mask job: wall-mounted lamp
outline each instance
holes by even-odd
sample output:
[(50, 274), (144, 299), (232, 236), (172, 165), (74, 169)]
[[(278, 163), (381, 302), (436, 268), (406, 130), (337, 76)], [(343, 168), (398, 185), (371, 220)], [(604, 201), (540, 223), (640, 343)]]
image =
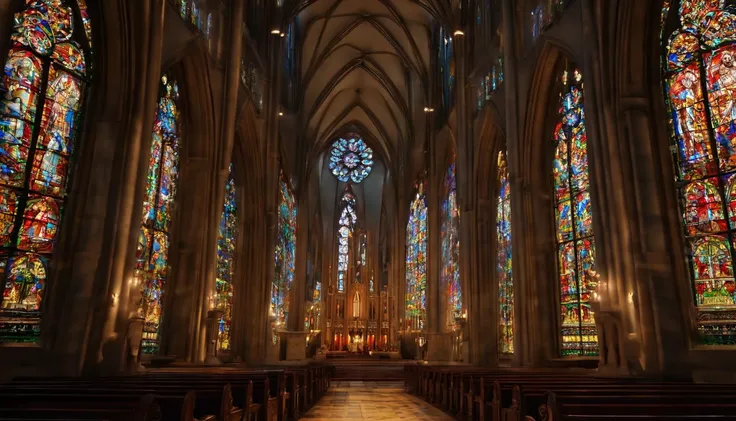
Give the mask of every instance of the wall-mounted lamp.
[(280, 35), (280, 37), (283, 37), (281, 38), (285, 37), (285, 33), (281, 32)]
[(278, 114), (279, 116), (283, 116), (285, 114), (283, 112), (279, 112)]
[(272, 29), (271, 34), (274, 35), (280, 35), (281, 33), (280, 29)]
[(434, 112), (434, 108), (424, 107), (424, 112), (426, 113), (430, 113)]
[(632, 292), (631, 291), (628, 295), (628, 303), (630, 304), (634, 304), (634, 293)]
[(452, 34), (457, 37), (458, 36), (463, 36), (465, 35), (464, 31), (460, 30), (457, 30)]

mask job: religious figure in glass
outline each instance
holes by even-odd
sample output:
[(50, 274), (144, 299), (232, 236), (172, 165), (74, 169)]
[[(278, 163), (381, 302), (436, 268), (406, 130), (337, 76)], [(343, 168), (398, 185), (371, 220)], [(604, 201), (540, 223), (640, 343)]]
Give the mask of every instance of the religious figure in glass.
[(0, 243), (0, 271), (4, 278), (3, 296), (0, 306), (0, 342), (37, 342), (39, 338), (44, 292), (52, 263), (52, 256), (62, 220), (73, 156), (79, 139), (80, 117), (90, 77), (87, 64), (91, 56), (91, 24), (84, 1), (58, 0), (25, 1), (25, 7), (15, 15), (7, 58), (0, 86)]
[(585, 125), (583, 76), (577, 68), (567, 65), (558, 80), (561, 91), (559, 95), (558, 122), (554, 128), (553, 139), (555, 150), (553, 168), (558, 278), (560, 287), (561, 349), (562, 356), (598, 356), (598, 340), (594, 317), (590, 304), (591, 293), (596, 286), (595, 270), (595, 248), (589, 181), (586, 129)]
[(457, 203), (455, 164), (454, 161), (448, 168), (445, 179), (445, 198), (442, 203), (442, 223), (441, 227), (442, 267), (441, 278), (442, 284), (445, 289), (447, 311), (446, 324), (453, 327), (456, 319), (462, 317), (462, 297), (460, 280), (459, 253), (460, 244), (459, 239), (459, 211)]
[(498, 280), (499, 327), (499, 352), (503, 355), (510, 355), (514, 353), (514, 288), (512, 270), (511, 192), (505, 151), (499, 151), (497, 161), (497, 184), (498, 188), (497, 201), (496, 242), (497, 255), (496, 266), (496, 272)]
[(161, 80), (161, 93), (156, 114), (144, 198), (141, 228), (137, 250), (135, 276), (142, 289), (142, 298), (138, 308), (144, 319), (142, 350), (146, 354), (154, 354), (158, 352), (160, 344), (160, 325), (163, 312), (163, 300), (169, 268), (168, 259), (168, 251), (170, 242), (171, 214), (175, 202), (179, 171), (180, 134), (179, 129), (180, 112), (178, 107), (179, 91), (177, 83), (164, 74)]
[(426, 289), (427, 285), (426, 270), (427, 236), (427, 203), (423, 181), (415, 187), (415, 196), (411, 204), (406, 233), (406, 290), (405, 327), (406, 331), (423, 331), (425, 327), (426, 315)]
[(717, 0), (674, 0), (665, 2), (662, 12), (662, 60), (666, 98), (670, 113), (669, 121), (674, 148), (673, 153), (689, 260), (701, 343), (707, 345), (736, 345), (736, 282), (734, 278), (734, 245), (736, 225), (736, 199), (734, 185), (736, 170), (736, 61), (736, 10), (733, 1)]

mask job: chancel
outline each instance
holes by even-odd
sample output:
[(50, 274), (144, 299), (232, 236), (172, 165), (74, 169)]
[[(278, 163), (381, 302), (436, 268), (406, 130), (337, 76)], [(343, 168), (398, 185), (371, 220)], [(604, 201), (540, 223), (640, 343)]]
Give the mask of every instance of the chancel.
[(446, 419), (493, 420), (736, 419), (736, 41), (736, 0), (7, 0), (0, 3), (0, 56), (4, 59), (0, 103), (0, 420), (149, 420)]

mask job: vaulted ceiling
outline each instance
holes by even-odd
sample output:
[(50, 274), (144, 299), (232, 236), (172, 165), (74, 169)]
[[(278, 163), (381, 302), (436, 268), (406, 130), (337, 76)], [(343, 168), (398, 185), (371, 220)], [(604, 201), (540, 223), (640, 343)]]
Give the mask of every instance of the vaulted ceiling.
[(424, 123), (416, 121), (417, 108), (421, 111), (427, 102), (429, 84), (432, 24), (443, 9), (442, 2), (402, 0), (319, 0), (303, 3), (298, 15), (300, 46), (301, 89), (300, 98), (303, 127), (307, 143), (312, 141), (312, 150), (319, 154), (324, 151), (336, 135), (346, 131), (359, 131), (373, 149), (377, 158), (384, 161), (391, 170), (391, 161), (411, 150), (415, 125)]
[(298, 97), (300, 138), (311, 152), (305, 158), (310, 185), (318, 186), (327, 251), (333, 242), (337, 213), (336, 205), (347, 185), (334, 178), (328, 168), (329, 149), (337, 136), (357, 132), (373, 150), (375, 164), (371, 175), (354, 188), (364, 226), (378, 235), (382, 205), (394, 209), (398, 184), (413, 178), (412, 170), (422, 168), (429, 114), (424, 112), (424, 108), (431, 105), (431, 82), (433, 48), (432, 33), (438, 22), (451, 15), (451, 0), (303, 0), (297, 5), (295, 13), (298, 38), (300, 79)]

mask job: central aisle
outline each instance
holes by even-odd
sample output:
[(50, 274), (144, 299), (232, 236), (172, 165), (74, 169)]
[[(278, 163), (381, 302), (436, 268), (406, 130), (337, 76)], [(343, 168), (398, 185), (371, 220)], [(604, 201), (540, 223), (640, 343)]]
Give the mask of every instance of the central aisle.
[(433, 420), (437, 421), (454, 420), (449, 415), (404, 391), (403, 382), (338, 381), (333, 381), (326, 395), (301, 419), (315, 421), (324, 421), (336, 419), (400, 421), (419, 420)]

